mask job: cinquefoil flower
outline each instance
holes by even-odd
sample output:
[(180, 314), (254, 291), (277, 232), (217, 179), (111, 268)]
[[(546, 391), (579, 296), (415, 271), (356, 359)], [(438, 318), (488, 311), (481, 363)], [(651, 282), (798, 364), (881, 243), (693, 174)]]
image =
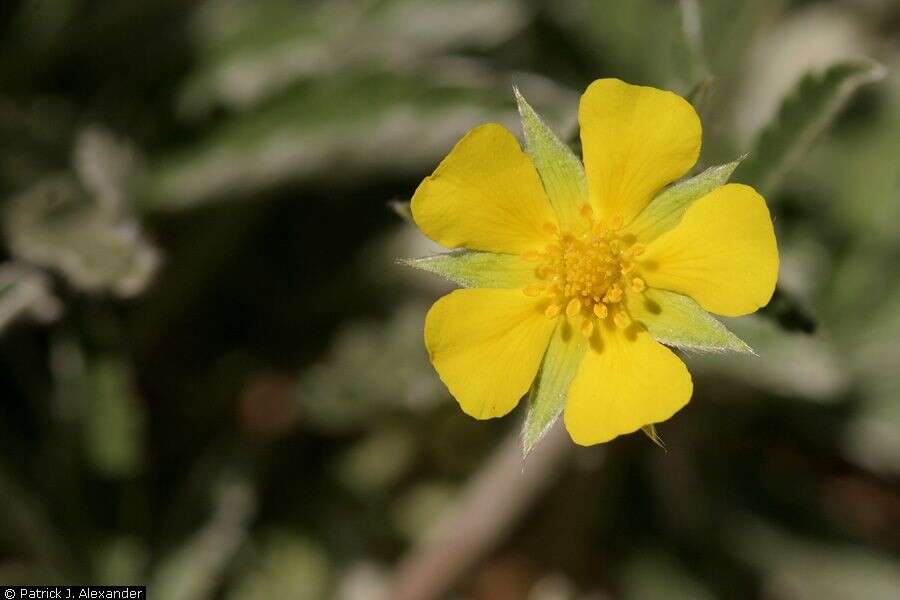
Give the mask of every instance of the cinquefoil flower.
[(508, 130), (494, 123), (472, 129), (417, 189), (410, 205), (415, 223), (429, 238), (446, 247), (466, 250), (407, 262), (445, 276), (465, 286), (436, 301), (425, 319), (425, 344), (436, 371), (466, 413), (480, 419), (504, 416), (531, 390), (523, 438), (527, 451), (564, 409), (565, 426), (576, 443), (586, 445), (603, 442), (668, 419), (690, 400), (693, 382), (684, 364), (667, 346), (706, 350), (750, 350), (708, 313), (730, 316), (747, 315), (768, 303), (775, 286), (779, 262), (771, 218), (763, 198), (749, 186), (725, 183), (738, 162), (714, 167), (687, 181), (664, 187), (686, 174), (698, 160), (701, 144), (701, 123), (692, 105), (674, 93), (603, 78), (591, 84), (581, 98), (579, 111), (584, 167), (517, 93), (525, 131), (527, 154)]

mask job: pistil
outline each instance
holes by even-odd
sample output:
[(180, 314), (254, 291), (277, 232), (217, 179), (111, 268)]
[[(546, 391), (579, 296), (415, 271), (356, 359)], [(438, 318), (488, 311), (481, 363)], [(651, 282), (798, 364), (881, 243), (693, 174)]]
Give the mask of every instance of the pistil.
[(559, 230), (556, 225), (548, 223), (542, 228), (550, 239), (543, 249), (524, 253), (524, 259), (537, 263), (535, 272), (541, 282), (527, 285), (523, 292), (530, 297), (547, 297), (550, 301), (545, 310), (547, 318), (556, 318), (564, 313), (569, 319), (580, 319), (579, 329), (585, 337), (590, 337), (601, 322), (610, 318), (615, 326), (625, 330), (632, 322), (623, 304), (626, 289), (638, 294), (646, 291), (646, 284), (637, 271), (637, 264), (633, 259), (644, 252), (644, 247), (621, 233), (623, 221), (620, 215), (614, 215), (604, 220), (597, 220), (591, 207), (585, 203), (579, 211), (586, 224), (578, 234)]

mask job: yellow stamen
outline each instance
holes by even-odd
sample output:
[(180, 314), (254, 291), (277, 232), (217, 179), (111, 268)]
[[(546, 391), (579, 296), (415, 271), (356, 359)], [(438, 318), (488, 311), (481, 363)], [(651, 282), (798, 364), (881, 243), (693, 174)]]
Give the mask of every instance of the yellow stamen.
[(631, 324), (631, 320), (629, 316), (626, 312), (622, 310), (617, 310), (613, 316), (613, 319), (616, 326), (621, 329), (625, 329)]
[[(572, 318), (582, 315), (595, 325), (582, 327), (595, 327), (599, 321), (621, 313), (624, 309), (617, 303), (624, 302), (626, 290), (640, 292), (647, 288), (639, 274), (640, 264), (632, 258), (645, 250), (642, 244), (631, 244), (626, 236), (617, 231), (622, 228), (623, 220), (618, 214), (599, 222), (591, 206), (586, 203), (579, 207), (580, 215), (587, 219), (590, 229), (576, 232), (561, 230), (554, 224), (546, 223), (543, 228), (554, 235), (539, 253), (526, 253), (526, 258), (531, 259), (537, 254), (539, 262), (534, 271), (539, 279), (524, 288), (526, 295), (548, 297), (552, 303), (544, 312), (551, 319), (563, 313)], [(615, 318), (621, 323), (631, 323), (626, 314)]]
[(612, 286), (606, 294), (604, 298), (605, 302), (613, 303), (617, 303), (621, 301), (623, 294), (622, 290), (617, 286)]

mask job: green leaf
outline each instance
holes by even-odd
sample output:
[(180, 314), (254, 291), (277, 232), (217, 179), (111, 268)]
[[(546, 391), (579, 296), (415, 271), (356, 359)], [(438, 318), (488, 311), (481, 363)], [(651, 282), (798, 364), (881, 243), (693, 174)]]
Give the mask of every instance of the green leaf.
[(649, 289), (641, 296), (629, 296), (628, 309), (635, 320), (641, 321), (657, 341), (667, 345), (690, 350), (716, 352), (730, 351), (752, 353), (752, 349), (689, 297), (671, 291), (656, 289)]
[(514, 88), (526, 141), (526, 151), (534, 163), (549, 199), (564, 229), (572, 229), (581, 218), (579, 210), (588, 200), (588, 192), (586, 176), (581, 162), (564, 142), (559, 139), (527, 102), (518, 89)]
[(26, 262), (56, 270), (67, 278), (72, 285), (89, 292), (110, 292), (125, 297), (140, 293), (150, 281), (159, 263), (159, 252), (143, 235), (136, 219), (110, 198), (103, 200), (89, 194), (73, 177), (61, 176), (43, 180), (27, 191), (10, 200), (5, 207), (3, 229), (12, 253)]
[(297, 600), (314, 600), (327, 597), (332, 568), (326, 553), (314, 540), (297, 536), (288, 529), (275, 529), (266, 533), (240, 561), (239, 575), (232, 588), (224, 597), (228, 600), (260, 600), (264, 598), (291, 598)]
[(757, 137), (750, 158), (739, 173), (740, 180), (754, 186), (764, 195), (777, 187), (784, 176), (809, 149), (821, 133), (830, 125), (858, 88), (866, 84), (881, 80), (887, 72), (881, 64), (873, 62), (849, 62), (836, 64), (819, 74), (808, 74), (802, 78), (795, 89), (783, 101), (776, 118), (763, 128)]
[(177, 547), (170, 549), (166, 556), (158, 562), (149, 578), (147, 587), (152, 590), (152, 596), (177, 600), (202, 600), (213, 598), (225, 579), (232, 562), (247, 540), (251, 523), (256, 513), (257, 495), (253, 485), (243, 473), (224, 473), (214, 485), (212, 492), (214, 504), (211, 516), (207, 522), (193, 533)]
[(85, 379), (85, 417), (84, 430), (86, 446), (91, 465), (100, 473), (108, 477), (120, 479), (136, 475), (141, 467), (145, 417), (141, 400), (135, 392), (132, 376), (125, 362), (114, 358), (98, 358), (89, 365)]
[(523, 454), (527, 456), (558, 418), (563, 409), (569, 388), (588, 346), (588, 342), (580, 333), (576, 332), (567, 320), (561, 319), (551, 339), (540, 370), (528, 398), (527, 412), (522, 432)]
[(44, 322), (54, 321), (62, 311), (62, 304), (52, 292), (50, 278), (38, 269), (29, 266), (13, 263), (3, 263), (0, 267), (0, 331), (4, 330), (9, 324), (21, 318), (29, 318)]
[(529, 262), (517, 255), (464, 250), (426, 257), (398, 260), (402, 264), (433, 273), (454, 282), (463, 287), (492, 288), (520, 288), (536, 280), (534, 263)]
[(129, 214), (133, 203), (133, 197), (140, 181), (144, 174), (142, 161), (137, 149), (126, 140), (117, 138), (105, 129), (94, 127), (89, 127), (79, 132), (73, 152), (73, 168), (86, 193), (91, 197), (99, 210), (105, 211), (113, 218), (124, 218)]
[(649, 242), (679, 223), (686, 209), (695, 201), (726, 183), (743, 158), (735, 161), (712, 167), (693, 177), (670, 186), (654, 198), (651, 202), (635, 219), (627, 229), (642, 242)]

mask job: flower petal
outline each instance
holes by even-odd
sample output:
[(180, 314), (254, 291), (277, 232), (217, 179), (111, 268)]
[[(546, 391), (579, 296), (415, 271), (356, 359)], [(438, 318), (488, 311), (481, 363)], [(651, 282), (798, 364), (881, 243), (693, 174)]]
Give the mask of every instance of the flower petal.
[(701, 125), (697, 113), (688, 102), (674, 93), (649, 87), (631, 85), (616, 79), (601, 79), (592, 83), (582, 96), (579, 111), (584, 162), (592, 204), (603, 216), (620, 215), (626, 225), (639, 213), (664, 186), (685, 174), (697, 161), (701, 144)]
[(473, 129), (462, 138), (432, 174), (420, 184), (411, 202), (413, 217), (418, 227), (431, 239), (448, 248), (466, 247), (471, 249), (520, 254), (534, 250), (546, 243), (542, 228), (545, 223), (557, 224), (556, 217), (548, 201), (535, 168), (528, 156), (523, 153), (515, 137), (501, 125), (487, 124)]
[(694, 203), (685, 213), (681, 223), (649, 244), (640, 262), (642, 274), (649, 286), (674, 291), (690, 296), (708, 311), (727, 316), (737, 316), (750, 313), (767, 304), (774, 291), (778, 272), (779, 260), (772, 221), (764, 200), (752, 187), (739, 184), (727, 184)]
[(431, 360), (441, 379), (466, 413), (480, 419), (502, 416), (513, 409), (532, 384), (556, 324), (556, 320), (545, 318), (540, 302), (526, 296), (519, 290), (479, 289), (455, 290), (437, 301), (427, 315), (425, 325), (425, 341)]
[(527, 261), (520, 255), (463, 250), (420, 258), (400, 259), (399, 262), (408, 266), (430, 272), (454, 282), (463, 287), (478, 288), (524, 288), (527, 284), (540, 282), (536, 275), (535, 263)]
[(690, 375), (682, 361), (667, 348), (654, 341), (646, 331), (635, 326), (623, 331), (614, 326), (604, 325), (600, 337), (595, 338), (595, 344), (584, 358), (570, 390), (564, 414), (565, 424), (574, 442), (583, 445), (602, 443), (650, 424), (661, 422), (669, 418), (689, 401), (693, 389)]
[(750, 347), (688, 296), (665, 290), (650, 288), (641, 294), (635, 293), (627, 293), (627, 305), (630, 316), (644, 325), (655, 340), (666, 345), (690, 350), (714, 352), (732, 351), (746, 353), (753, 353)]
[(522, 433), (523, 454), (527, 455), (556, 421), (563, 409), (570, 386), (589, 345), (588, 340), (576, 330), (569, 319), (559, 319), (543, 360), (540, 371), (528, 397), (528, 407)]
[(515, 87), (514, 89), (519, 108), (526, 141), (526, 150), (536, 166), (548, 198), (556, 213), (561, 227), (565, 230), (572, 231), (585, 226), (585, 221), (580, 212), (583, 205), (588, 203), (587, 181), (582, 164), (567, 145), (559, 139), (527, 102)]

